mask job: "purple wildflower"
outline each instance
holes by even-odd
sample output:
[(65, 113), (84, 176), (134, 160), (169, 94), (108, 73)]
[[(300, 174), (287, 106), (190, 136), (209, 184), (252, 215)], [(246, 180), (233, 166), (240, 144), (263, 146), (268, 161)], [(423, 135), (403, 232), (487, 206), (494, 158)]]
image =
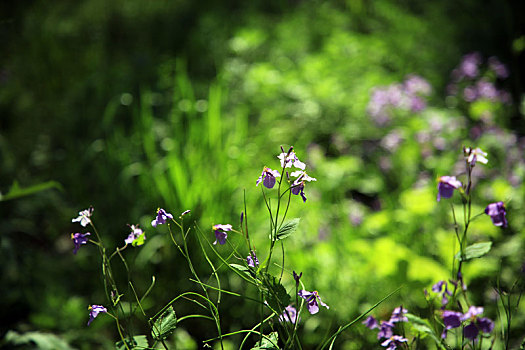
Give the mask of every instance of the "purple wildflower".
[(260, 176), (257, 180), (256, 182), (256, 186), (258, 186), (262, 181), (264, 186), (270, 189), (273, 188), (276, 182), (276, 177), (280, 177), (280, 173), (276, 170), (273, 170), (265, 166)]
[(445, 327), (441, 335), (442, 339), (445, 339), (447, 335), (447, 331), (451, 329), (459, 327), (461, 324), (463, 315), (459, 312), (447, 310), (442, 313), (443, 321)]
[(393, 310), (390, 320), (388, 321), (392, 323), (401, 322), (408, 322), (408, 318), (404, 315), (409, 311), (406, 309), (405, 309), (401, 306), (398, 307)]
[(417, 75), (411, 74), (406, 77), (404, 83), (405, 91), (409, 94), (415, 95), (418, 94), (429, 95), (432, 90), (431, 85), (422, 77)]
[(89, 326), (93, 320), (97, 317), (99, 313), (104, 312), (102, 313), (107, 313), (107, 309), (104, 306), (100, 305), (91, 305), (88, 307), (89, 313), (89, 319), (87, 325)]
[(88, 240), (87, 236), (89, 236), (92, 234), (88, 232), (84, 234), (80, 233), (77, 233), (71, 234), (71, 238), (73, 241), (75, 246), (73, 252), (76, 255), (81, 245), (86, 244), (87, 244)]
[(168, 213), (163, 209), (162, 208), (158, 208), (157, 212), (157, 216), (151, 223), (152, 226), (155, 227), (158, 225), (166, 223), (168, 219), (171, 219), (172, 221), (173, 217), (172, 214)]
[(494, 327), (494, 322), (487, 318), (478, 318), (477, 316), (483, 313), (483, 307), (479, 307), (471, 306), (467, 312), (462, 316), (462, 321), (470, 320), (470, 323), (464, 327), (464, 336), (470, 340), (474, 340), (478, 335), (480, 331), (484, 333), (490, 333)]
[(455, 71), (457, 80), (460, 80), (465, 77), (468, 78), (474, 78), (478, 76), (479, 72), (478, 66), (481, 64), (481, 55), (476, 52), (465, 55), (462, 60), (457, 71)]
[(182, 217), (190, 213), (192, 211), (188, 209), (189, 210), (186, 210), (182, 213), (181, 213), (180, 217)]
[(438, 203), (442, 198), (451, 198), (453, 194), (454, 189), (459, 189), (462, 185), (462, 183), (453, 176), (442, 176), (438, 178), (438, 192), (437, 199)]
[(384, 347), (387, 347), (386, 350), (394, 350), (403, 343), (405, 343), (409, 340), (401, 336), (397, 335), (393, 335), (390, 337), (382, 343), (380, 344)]
[(259, 261), (253, 249), (247, 257), (247, 263), (249, 267), (254, 267), (259, 265)]
[(227, 236), (227, 232), (232, 230), (232, 225), (228, 224), (217, 224), (212, 227), (214, 231), (216, 237), (216, 241), (212, 244), (216, 245), (218, 241), (219, 245), (222, 245), (226, 243)]
[(372, 316), (368, 316), (367, 319), (362, 322), (367, 328), (372, 329), (379, 328), (377, 320)]
[(394, 325), (392, 322), (388, 321), (382, 321), (380, 322), (379, 331), (377, 337), (378, 339), (385, 338), (389, 338), (393, 336), (393, 331)]
[(319, 309), (318, 303), (325, 307), (329, 310), (329, 306), (327, 305), (322, 301), (320, 296), (319, 296), (317, 291), (310, 292), (305, 290), (299, 290), (298, 295), (302, 298), (306, 300), (308, 310), (312, 315), (318, 313)]
[(85, 227), (92, 222), (91, 221), (90, 218), (94, 210), (94, 209), (91, 205), (88, 209), (81, 211), (78, 214), (80, 215), (76, 218), (72, 219), (72, 222), (80, 222), (80, 224), (84, 227)]
[(492, 203), (487, 206), (485, 210), (485, 213), (490, 216), (492, 221), (495, 226), (499, 226), (506, 227), (508, 223), (506, 217), (506, 212), (504, 204), (501, 200), (498, 202)]
[(504, 79), (508, 77), (509, 73), (507, 67), (496, 58), (497, 57), (491, 56), (493, 57), (489, 57), (488, 61), (490, 69), (495, 73), (498, 78)]
[(304, 192), (305, 182), (317, 181), (317, 179), (309, 176), (305, 171), (296, 171), (292, 173), (289, 175), (293, 177), (297, 177), (297, 178), (292, 184), (291, 190), (292, 194), (296, 195), (300, 194), (304, 202), (308, 201), (307, 200), (307, 199)]
[(133, 244), (133, 246), (138, 246), (143, 245), (146, 238), (145, 233), (144, 231), (137, 226), (133, 225), (130, 226), (131, 232), (125, 240), (126, 245), (127, 244)]
[(436, 293), (441, 293), (442, 301), (441, 299), (442, 306), (445, 306), (448, 302), (449, 301), (447, 295), (450, 296), (452, 295), (452, 292), (448, 291), (447, 285), (447, 281), (440, 281), (438, 282), (432, 286), (432, 291)]
[(279, 320), (281, 323), (285, 322), (289, 322), (294, 324), (300, 321), (300, 319), (298, 316), (296, 308), (291, 305), (290, 305), (285, 308), (285, 309), (281, 315), (279, 316)]

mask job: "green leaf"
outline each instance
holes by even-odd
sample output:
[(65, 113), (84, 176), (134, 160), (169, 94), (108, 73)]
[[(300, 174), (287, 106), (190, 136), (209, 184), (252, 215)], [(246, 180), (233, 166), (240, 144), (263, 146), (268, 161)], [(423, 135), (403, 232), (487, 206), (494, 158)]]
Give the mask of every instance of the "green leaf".
[(24, 188), (20, 187), (17, 181), (14, 181), (8, 193), (5, 195), (0, 194), (0, 201), (4, 201), (14, 199), (25, 196), (31, 195), (38, 192), (46, 190), (52, 188), (56, 188), (60, 190), (64, 190), (63, 189), (59, 182), (54, 181), (50, 181), (43, 183)]
[(162, 340), (167, 338), (175, 329), (177, 325), (177, 320), (175, 312), (171, 305), (167, 310), (164, 311), (162, 315), (158, 317), (154, 324), (152, 328), (152, 337), (156, 340)]
[(276, 235), (275, 240), (281, 240), (286, 238), (296, 231), (300, 221), (300, 218), (294, 218), (281, 226)]
[(139, 336), (135, 336), (132, 338), (126, 338), (125, 340), (126, 344), (122, 341), (115, 343), (116, 349), (119, 350), (135, 349), (137, 350), (141, 349), (141, 350), (149, 347), (146, 335), (137, 335)]
[(258, 341), (255, 345), (251, 350), (279, 350), (278, 343), (278, 333), (273, 331), (270, 335), (263, 337), (261, 342)]
[(417, 316), (409, 313), (404, 315), (408, 318), (410, 325), (411, 323), (412, 328), (424, 336), (425, 335), (429, 335), (435, 342), (438, 348), (445, 350), (446, 349), (442, 342), (440, 337), (435, 334), (428, 321)]
[(146, 237), (145, 233), (143, 233), (133, 240), (132, 245), (134, 247), (140, 246), (144, 244), (145, 242)]
[(455, 258), (461, 261), (464, 261), (476, 258), (478, 258), (486, 254), (490, 251), (492, 244), (492, 242), (478, 242), (467, 247), (466, 246), (464, 260), (461, 256), (461, 252), (458, 252), (455, 256)]
[(271, 275), (267, 274), (263, 274), (263, 280), (262, 278), (263, 288), (263, 294), (266, 301), (272, 310), (278, 312), (282, 311), (285, 307), (289, 305), (291, 297), (289, 296), (284, 287), (277, 278)]
[(6, 334), (4, 338), (5, 344), (16, 345), (26, 345), (26, 348), (37, 348), (43, 350), (71, 350), (73, 349), (67, 342), (56, 335), (50, 333), (38, 332), (39, 331), (32, 332), (28, 332), (20, 334), (14, 331), (10, 330)]
[(237, 270), (244, 272), (244, 271), (248, 271), (249, 269), (245, 266), (237, 264), (230, 264), (231, 267)]

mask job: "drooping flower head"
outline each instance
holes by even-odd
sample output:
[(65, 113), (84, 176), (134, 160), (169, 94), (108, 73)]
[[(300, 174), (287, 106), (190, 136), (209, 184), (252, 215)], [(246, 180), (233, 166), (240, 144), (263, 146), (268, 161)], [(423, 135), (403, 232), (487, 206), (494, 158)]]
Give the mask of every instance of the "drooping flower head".
[(483, 151), (479, 148), (473, 149), (469, 147), (465, 147), (467, 148), (464, 148), (464, 154), (468, 163), (472, 167), (477, 163), (475, 162), (479, 162), (483, 164), (488, 164), (487, 153)]
[(282, 152), (278, 157), (281, 163), (281, 167), (284, 168), (289, 168), (293, 166), (294, 167), (299, 169), (304, 170), (306, 166), (304, 163), (299, 160), (292, 148), (291, 148), (288, 153)]
[(256, 186), (258, 186), (262, 181), (264, 186), (270, 189), (273, 188), (276, 182), (276, 177), (280, 177), (280, 173), (276, 170), (273, 170), (265, 166), (260, 176), (257, 180), (256, 182)]
[(284, 322), (289, 322), (294, 324), (299, 322), (300, 320), (300, 316), (299, 318), (297, 312), (296, 308), (291, 305), (288, 305), (283, 312), (279, 317), (279, 322), (283, 323)]
[(300, 194), (303, 200), (305, 203), (307, 199), (304, 192), (305, 182), (317, 181), (316, 178), (311, 177), (304, 171), (295, 171), (290, 174), (290, 176), (298, 178), (292, 183), (291, 192), (292, 194), (296, 195)]
[(212, 227), (216, 237), (216, 241), (212, 244), (216, 245), (218, 241), (219, 245), (222, 245), (226, 243), (227, 236), (227, 232), (232, 230), (232, 225), (228, 224), (217, 224)]
[(442, 198), (451, 198), (453, 194), (454, 189), (459, 189), (462, 185), (462, 183), (458, 180), (457, 180), (455, 176), (442, 176), (438, 178), (438, 192), (437, 199), (438, 203)]
[(504, 204), (501, 200), (500, 202), (498, 202), (492, 203), (487, 206), (485, 210), (485, 213), (490, 216), (492, 221), (495, 226), (499, 226), (506, 227), (508, 223), (506, 217), (506, 212)]
[(259, 261), (257, 257), (255, 251), (254, 253), (253, 249), (247, 257), (247, 263), (249, 267), (254, 267), (259, 265)]
[(393, 350), (397, 349), (397, 347), (408, 341), (407, 339), (399, 335), (393, 335), (388, 338), (388, 339), (381, 343), (382, 347), (386, 347), (386, 350)]
[(305, 290), (299, 290), (298, 295), (302, 298), (306, 300), (308, 310), (312, 315), (318, 313), (319, 309), (318, 303), (325, 307), (329, 310), (329, 306), (324, 303), (319, 296), (317, 291), (310, 292)]
[(168, 213), (163, 209), (162, 208), (158, 208), (157, 211), (157, 215), (156, 217), (151, 223), (152, 226), (155, 227), (158, 225), (166, 223), (168, 219), (173, 219), (173, 218), (172, 214)]
[(441, 301), (443, 308), (448, 302), (448, 296), (452, 296), (452, 292), (448, 290), (447, 283), (446, 281), (441, 280), (432, 286), (432, 291), (436, 293), (440, 293), (441, 295)]
[(293, 272), (293, 277), (296, 283), (296, 287), (298, 287), (300, 282), (300, 278), (302, 277), (302, 272), (299, 274), (297, 274), (294, 270)]
[(145, 232), (137, 226), (133, 225), (130, 226), (131, 232), (125, 240), (126, 245), (127, 244), (131, 244), (134, 246), (140, 246), (144, 244), (146, 237)]
[(80, 233), (77, 233), (71, 234), (71, 238), (73, 241), (75, 247), (74, 248), (73, 253), (76, 254), (81, 246), (81, 245), (86, 244), (87, 244), (88, 240), (88, 238), (86, 238), (92, 234), (88, 232), (84, 234)]
[(367, 328), (372, 329), (379, 328), (377, 320), (372, 316), (368, 316), (367, 319), (366, 319), (362, 322)]
[(86, 227), (91, 222), (90, 218), (94, 210), (94, 209), (92, 206), (87, 209), (79, 212), (79, 216), (76, 218), (72, 219), (72, 222), (80, 222), (80, 224), (84, 227)]
[(89, 315), (89, 319), (87, 325), (89, 326), (94, 319), (102, 312), (102, 313), (106, 313), (108, 311), (107, 310), (104, 306), (100, 305), (90, 305), (89, 307), (88, 305)]
[(400, 322), (408, 322), (408, 318), (404, 315), (409, 311), (401, 306), (400, 306), (394, 309), (390, 318), (389, 322), (393, 323)]

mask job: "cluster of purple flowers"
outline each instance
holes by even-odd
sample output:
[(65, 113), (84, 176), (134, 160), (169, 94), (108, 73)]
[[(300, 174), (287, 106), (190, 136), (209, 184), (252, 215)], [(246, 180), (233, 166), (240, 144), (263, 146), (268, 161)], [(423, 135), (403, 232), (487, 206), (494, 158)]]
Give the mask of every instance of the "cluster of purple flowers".
[[(453, 176), (442, 176), (438, 178), (438, 190), (437, 199), (438, 203), (442, 198), (451, 198), (455, 189), (462, 189), (463, 187), (462, 183)], [(485, 213), (490, 216), (492, 221), (495, 226), (507, 227), (506, 210), (503, 202), (499, 201), (488, 205), (485, 210)], [(475, 166), (477, 162), (484, 164), (487, 164), (487, 153), (478, 148), (473, 149), (471, 148), (464, 148), (464, 153), (467, 164), (471, 168)]]
[[(293, 167), (300, 170), (289, 173), (287, 173), (287, 177), (295, 178), (292, 183), (290, 189), (292, 194), (296, 195), (300, 195), (304, 202), (308, 201), (304, 191), (306, 181), (307, 182), (316, 181), (316, 179), (308, 175), (305, 170), (306, 166), (305, 163), (301, 162), (295, 153), (292, 146), (286, 153), (281, 147), (282, 153), (277, 158), (279, 159), (283, 170)], [(261, 183), (266, 187), (270, 189), (274, 187), (276, 183), (276, 179), (282, 175), (277, 170), (273, 170), (265, 166), (260, 176), (256, 181), (256, 187)]]
[(414, 112), (420, 112), (426, 108), (426, 102), (425, 97), (429, 95), (432, 89), (430, 84), (422, 77), (415, 75), (408, 75), (402, 84), (397, 83), (384, 87), (377, 87), (372, 90), (371, 98), (367, 108), (368, 113), (378, 125), (384, 125), (388, 123), (391, 115), (391, 111), (396, 109), (407, 110)]
[(437, 293), (441, 296), (441, 300), (442, 308), (443, 308), (447, 305), (449, 301), (449, 297), (453, 296), (452, 295), (452, 292), (448, 290), (448, 285), (446, 281), (440, 281), (438, 282), (432, 286), (432, 292)]
[(497, 101), (505, 103), (510, 103), (510, 95), (505, 91), (497, 89), (493, 81), (496, 79), (506, 79), (509, 75), (508, 68), (495, 57), (488, 58), (488, 69), (483, 68), (482, 56), (477, 52), (464, 55), (460, 63), (452, 72), (452, 81), (448, 88), (449, 95), (456, 95), (460, 94), (466, 102), (473, 102), (477, 100), (484, 99), (492, 101)]
[(408, 319), (405, 314), (409, 311), (401, 306), (394, 309), (389, 320), (387, 321), (381, 320), (379, 323), (373, 316), (369, 316), (363, 323), (363, 324), (370, 329), (379, 329), (377, 337), (379, 339), (386, 339), (380, 344), (388, 350), (393, 350), (402, 344), (408, 341), (405, 337), (399, 335), (395, 335), (394, 332), (395, 324), (399, 322), (408, 322)]
[(451, 329), (457, 328), (463, 325), (463, 333), (465, 337), (470, 340), (475, 340), (480, 333), (490, 333), (494, 327), (494, 322), (488, 318), (484, 317), (477, 317), (483, 313), (483, 307), (470, 306), (467, 312), (463, 314), (460, 312), (447, 310), (443, 311), (442, 316), (445, 327), (441, 336), (444, 340), (447, 336), (447, 332)]

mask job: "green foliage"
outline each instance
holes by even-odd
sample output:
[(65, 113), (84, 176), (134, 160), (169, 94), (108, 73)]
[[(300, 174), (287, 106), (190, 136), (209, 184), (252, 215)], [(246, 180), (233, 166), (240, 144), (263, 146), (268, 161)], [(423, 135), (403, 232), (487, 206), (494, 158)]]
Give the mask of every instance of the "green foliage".
[(129, 350), (127, 349), (135, 350), (144, 349), (149, 347), (147, 339), (145, 335), (139, 335), (129, 339), (125, 339), (124, 341), (120, 341), (116, 343), (115, 344), (117, 350)]
[(279, 349), (278, 342), (278, 334), (277, 332), (273, 332), (268, 335), (263, 336), (261, 341), (256, 344), (251, 350), (277, 350)]
[(287, 305), (289, 305), (291, 297), (287, 292), (285, 288), (280, 282), (278, 278), (263, 272), (261, 280), (262, 284), (264, 297), (270, 308), (279, 314), (282, 312)]
[(65, 340), (54, 334), (41, 332), (28, 332), (20, 334), (11, 330), (6, 333), (4, 340), (9, 345), (19, 346), (24, 345), (33, 347), (34, 346), (41, 350), (71, 350), (73, 349)]
[(172, 306), (168, 307), (155, 321), (152, 327), (152, 335), (153, 339), (158, 340), (163, 340), (173, 333), (177, 326), (177, 318), (174, 310)]
[(477, 258), (479, 258), (485, 255), (490, 251), (492, 246), (492, 242), (488, 241), (490, 242), (480, 242), (470, 245), (465, 248), (464, 256), (463, 258), (461, 252), (458, 252), (455, 257), (457, 260), (461, 261), (465, 261)]
[(9, 190), (7, 194), (3, 195), (0, 192), (0, 201), (5, 201), (31, 195), (49, 189), (55, 188), (63, 191), (63, 188), (58, 182), (54, 181), (50, 181), (43, 183), (24, 188), (21, 188), (18, 182), (14, 181)]
[(280, 240), (284, 239), (288, 237), (296, 231), (300, 221), (300, 218), (295, 218), (285, 223), (279, 228), (275, 237), (275, 240)]

